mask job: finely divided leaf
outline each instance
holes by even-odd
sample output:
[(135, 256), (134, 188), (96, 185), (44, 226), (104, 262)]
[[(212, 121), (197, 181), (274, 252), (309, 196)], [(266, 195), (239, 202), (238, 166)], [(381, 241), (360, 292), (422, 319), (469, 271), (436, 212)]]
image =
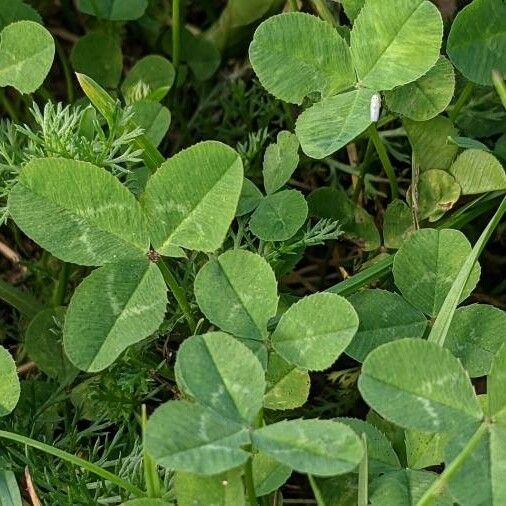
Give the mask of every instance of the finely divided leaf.
[(127, 259), (140, 258), (149, 250), (149, 240), (141, 208), (133, 195), (111, 174), (89, 163), (74, 160), (45, 158), (31, 161), (23, 169), (9, 197), (8, 206), (13, 219), (23, 232), (45, 249), (62, 260), (83, 265), (100, 265)]
[(165, 282), (157, 266), (146, 259), (106, 265), (96, 270), (81, 282), (75, 291), (68, 308), (64, 329), (64, 345), (66, 353), (75, 366), (82, 370), (93, 372), (105, 369), (129, 346), (140, 341), (156, 331), (163, 319), (167, 303)]

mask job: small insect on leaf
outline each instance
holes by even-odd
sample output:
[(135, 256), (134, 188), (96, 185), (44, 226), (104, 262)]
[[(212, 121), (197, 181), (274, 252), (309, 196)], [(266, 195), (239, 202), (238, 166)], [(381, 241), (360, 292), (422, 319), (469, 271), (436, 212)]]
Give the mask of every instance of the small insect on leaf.
[(376, 123), (379, 119), (381, 110), (381, 96), (379, 93), (375, 93), (371, 98), (370, 107), (370, 120)]

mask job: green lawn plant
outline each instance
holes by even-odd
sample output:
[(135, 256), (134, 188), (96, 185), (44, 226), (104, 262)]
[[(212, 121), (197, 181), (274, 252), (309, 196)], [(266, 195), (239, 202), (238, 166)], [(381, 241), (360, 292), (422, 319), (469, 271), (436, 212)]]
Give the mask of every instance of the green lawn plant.
[(447, 12), (441, 2), (425, 0), (229, 0), (220, 12), (213, 1), (80, 0), (51, 7), (42, 1), (0, 0), (0, 266), (5, 267), (0, 283), (0, 415), (0, 505), (251, 506), (314, 504), (321, 506), (501, 506), (506, 504), (506, 375), (504, 251), (506, 200), (506, 1), (474, 0)]

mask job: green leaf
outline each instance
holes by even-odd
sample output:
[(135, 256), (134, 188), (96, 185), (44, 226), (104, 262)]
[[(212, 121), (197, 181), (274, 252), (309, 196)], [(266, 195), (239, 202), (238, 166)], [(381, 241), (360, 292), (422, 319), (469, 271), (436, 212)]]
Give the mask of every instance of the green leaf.
[(363, 448), (360, 440), (353, 430), (341, 423), (328, 420), (307, 420), (297, 419), (295, 420), (283, 421), (255, 430), (252, 435), (253, 442), (256, 447), (267, 455), (299, 472), (324, 476), (343, 474), (352, 471), (361, 461), (363, 454)]
[(42, 23), (42, 19), (38, 12), (34, 8), (20, 0), (0, 0), (0, 31), (4, 29), (8, 25), (16, 21), (27, 20), (39, 23)]
[(20, 395), (20, 386), (17, 374), (16, 365), (11, 355), (4, 347), (0, 346), (0, 417), (8, 415), (15, 407), (18, 402)]
[(428, 121), (422, 122), (416, 122), (406, 119), (402, 122), (405, 128), (410, 142), (412, 146), (415, 159), (421, 170), (436, 169), (445, 170), (449, 168), (458, 151), (458, 147), (453, 144), (446, 143), (449, 136), (457, 136), (458, 132), (448, 118), (442, 116), (438, 116)]
[(495, 356), (488, 379), (488, 415), (495, 417), (496, 421), (503, 427), (506, 427), (506, 346), (503, 344)]
[(497, 70), (506, 74), (506, 63), (503, 57), (506, 50), (506, 6), (502, 0), (475, 0), (459, 12), (452, 24), (448, 39), (447, 48), (448, 55), (455, 66), (469, 80), (479, 84), (492, 85), (492, 70)]
[(264, 258), (259, 255), (243, 250), (229, 250), (215, 259), (211, 259), (197, 274), (194, 287), (196, 299), (202, 311), (211, 322), (224, 330), (238, 337), (257, 340), (264, 340), (267, 336), (267, 323), (276, 313), (278, 302), (276, 278), (271, 268)]
[(447, 442), (447, 434), (443, 433), (439, 433), (434, 434), (411, 430), (405, 431), (405, 441), (407, 461), (408, 467), (414, 469), (421, 469), (433, 466), (440, 465), (444, 459), (444, 452)]
[(374, 218), (362, 208), (349, 199), (345, 192), (336, 188), (330, 187), (321, 187), (311, 193), (308, 198), (308, 203), (310, 214), (319, 218), (331, 219), (339, 222), (345, 236), (352, 241), (359, 243), (360, 247), (366, 251), (372, 251), (377, 249), (381, 245), (379, 232), (374, 222)]
[(458, 308), (455, 312), (446, 337), (445, 345), (454, 355), (460, 359), (471, 377), (485, 376), (489, 373), (494, 356), (504, 341), (502, 330), (506, 328), (506, 312), (490, 305), (480, 304), (473, 304), (465, 307)]
[(239, 422), (246, 422), (252, 424), (261, 408), (266, 385), (262, 365), (249, 349), (231, 336), (222, 332), (212, 332), (207, 334), (191, 337), (184, 341), (178, 351), (175, 369), (176, 379), (181, 390), (204, 406), (224, 417)]
[(486, 145), (479, 141), (468, 137), (456, 136), (457, 137), (448, 136), (447, 142), (455, 145), (461, 148), (468, 149), (477, 149), (485, 151), (490, 153), (490, 149)]
[(20, 491), (17, 483), (16, 478), (13, 472), (8, 470), (0, 469), (0, 504), (3, 506), (23, 506)]
[(425, 74), (438, 60), (443, 34), (443, 25), (441, 16), (436, 6), (426, 0), (383, 0), (379, 2), (373, 1), (366, 2), (355, 21), (351, 33), (351, 50), (353, 61), (359, 80), (363, 85), (376, 90), (388, 90), (415, 80)]
[(462, 194), (465, 195), (484, 193), (490, 191), (506, 189), (506, 174), (500, 162), (491, 154), (478, 149), (468, 149), (459, 155), (450, 168), (450, 172), (462, 188)]
[(174, 483), (178, 506), (245, 506), (244, 489), (240, 470), (233, 470), (228, 472), (211, 476), (202, 476), (194, 474), (181, 472), (176, 474)]
[(249, 457), (248, 453), (240, 448), (250, 442), (249, 432), (247, 428), (230, 420), (225, 420), (214, 412), (202, 406), (184, 401), (170, 401), (155, 410), (148, 422), (146, 433), (146, 450), (158, 464), (172, 470), (189, 472), (204, 475), (214, 475), (244, 464)]
[(413, 217), (412, 212), (408, 205), (404, 202), (398, 199), (391, 201), (388, 205), (384, 215), (383, 230), (383, 235), (385, 247), (392, 249), (398, 249), (403, 243), (414, 231)]
[[(413, 234), (401, 247), (395, 255), (393, 267), (393, 272), (395, 283), (407, 301), (427, 314), (433, 316), (437, 315), (457, 276), (462, 266), (471, 252), (471, 246), (468, 240), (460, 231), (449, 229), (438, 230), (432, 229), (422, 229)], [(460, 298), (461, 301), (467, 298), (477, 284), (480, 274), (480, 267), (476, 264)]]
[(74, 365), (83, 371), (94, 372), (106, 369), (127, 347), (144, 339), (157, 330), (163, 319), (167, 302), (165, 281), (157, 266), (146, 259), (106, 265), (94, 271), (76, 288), (68, 307), (64, 329), (64, 345), (66, 354)]
[(294, 236), (304, 223), (307, 217), (308, 211), (308, 206), (302, 193), (296, 190), (285, 190), (269, 195), (261, 201), (251, 217), (249, 224), (250, 229), (253, 234), (262, 240), (267, 241), (284, 241), (289, 239)]
[(365, 0), (341, 0), (340, 4), (341, 2), (347, 17), (351, 20), (349, 21), (354, 21), (358, 15), (365, 3)]
[(385, 473), (401, 467), (399, 460), (391, 444), (386, 435), (374, 426), (362, 420), (354, 418), (338, 418), (337, 420), (347, 425), (360, 437), (365, 433), (367, 440), (367, 456), (368, 460), (369, 474), (373, 476)]
[(62, 383), (73, 374), (77, 372), (64, 353), (62, 341), (62, 329), (65, 313), (65, 308), (61, 307), (48, 308), (41, 311), (34, 317), (27, 328), (25, 336), (25, 348), (28, 355), (37, 365), (40, 370), (52, 378), (58, 378)]
[(9, 24), (0, 33), (0, 87), (11, 86), (23, 94), (32, 93), (41, 86), (49, 71), (53, 62), (55, 47), (51, 34), (37, 22), (24, 20)]
[(123, 60), (120, 43), (118, 37), (100, 32), (89, 32), (78, 40), (72, 49), (70, 56), (71, 63), (75, 71), (81, 73), (85, 74), (101, 85), (107, 88), (116, 88), (120, 81), (123, 65)]
[(460, 362), (451, 352), (427, 341), (416, 339), (403, 339), (383, 345), (370, 353), (364, 362), (358, 385), (362, 396), (368, 405), (388, 420), (402, 427), (428, 432), (443, 432), (456, 430), (467, 424), (480, 421), (482, 412), (468, 376)]
[(253, 479), (255, 488), (255, 492), (258, 498), (259, 497), (270, 494), (280, 488), (288, 479), (292, 473), (292, 469), (290, 467), (280, 463), (276, 460), (261, 452), (259, 452), (253, 455)]
[(243, 170), (241, 158), (233, 149), (219, 142), (207, 141), (192, 146), (180, 152), (162, 164), (155, 174), (149, 180), (144, 194), (141, 200), (150, 221), (150, 233), (153, 246), (161, 255), (176, 256), (181, 254), (180, 248), (211, 252), (219, 248), (224, 240), (235, 213), (243, 182)]
[(236, 213), (237, 217), (243, 216), (253, 211), (259, 204), (263, 198), (263, 194), (253, 182), (246, 178), (244, 178), (243, 184)]
[(274, 350), (287, 361), (302, 368), (313, 370), (323, 370), (331, 366), (348, 345), (358, 329), (358, 317), (352, 305), (342, 297), (331, 293), (318, 293), (306, 297), (290, 307), (282, 316), (271, 338)]
[[(437, 479), (438, 475), (432, 472), (415, 470), (405, 469), (383, 475), (372, 482), (370, 489), (370, 506), (416, 506), (426, 490)], [(448, 492), (444, 491), (432, 504), (435, 506), (452, 506), (453, 502)]]
[(173, 506), (173, 503), (166, 502), (162, 499), (146, 498), (142, 498), (140, 499), (135, 499), (122, 503), (121, 506)]
[(290, 13), (270, 17), (259, 26), (254, 35), (249, 51), (250, 60), (254, 70), (263, 86), (276, 97), (287, 102), (301, 104), (303, 99), (314, 92), (318, 92), (325, 98), (353, 85), (356, 80), (349, 49), (346, 43), (332, 26), (316, 17), (302, 13)]
[(455, 78), (453, 68), (451, 64), (445, 57), (441, 56), (434, 66), (425, 74), (415, 81), (385, 93), (386, 102), (389, 109), (415, 121), (422, 121), (429, 120), (445, 110), (449, 104), (453, 96), (455, 85)]
[(97, 265), (141, 257), (148, 252), (149, 241), (141, 208), (135, 198), (113, 175), (89, 163), (74, 160), (45, 158), (32, 160), (22, 169), (17, 183), (11, 191), (8, 202), (9, 210), (14, 220), (24, 233), (53, 255), (65, 261), (82, 265)]
[(388, 342), (404, 338), (421, 338), (428, 323), (423, 313), (412, 306), (396, 293), (378, 289), (362, 290), (351, 296), (349, 300), (358, 314), (359, 328), (346, 350), (347, 354), (359, 362), (363, 362), (369, 353), (379, 346)]
[(268, 409), (277, 410), (283, 410), (292, 409), (302, 406), (306, 401), (309, 395), (310, 381), (309, 375), (307, 371), (300, 369), (287, 362), (275, 353), (270, 353), (265, 379), (267, 384), (264, 400), (264, 407)]
[(450, 174), (442, 170), (435, 169), (433, 170), (427, 170), (421, 173), (418, 182), (418, 211), (420, 219), (429, 219), (430, 223), (436, 221), (442, 217), (447, 211), (451, 210), (460, 197), (461, 191), (460, 186)]
[(113, 21), (126, 21), (140, 18), (144, 13), (148, 5), (148, 0), (78, 0), (78, 6), (79, 10), (84, 13)]
[(144, 136), (157, 147), (162, 141), (166, 134), (171, 124), (171, 113), (166, 107), (156, 102), (145, 100), (134, 102), (131, 107), (133, 112), (133, 119), (136, 125), (144, 130)]
[(342, 148), (369, 127), (371, 123), (370, 114), (370, 104), (374, 91), (366, 89), (358, 89), (322, 100), (304, 111), (298, 118), (296, 124), (296, 133), (305, 154), (312, 158), (321, 159)]
[(175, 79), (175, 71), (171, 62), (162, 56), (158, 55), (149, 55), (137, 61), (127, 75), (121, 86), (121, 91), (127, 103), (136, 102), (135, 97), (140, 87), (144, 89), (144, 97), (150, 100), (161, 101), (166, 95), (170, 89)]
[(298, 153), (299, 147), (299, 142), (297, 138), (293, 133), (286, 131), (280, 131), (277, 136), (277, 142), (268, 146), (265, 152), (263, 162), (263, 172), (265, 189), (268, 194), (274, 193), (286, 184), (295, 170), (299, 162), (299, 157)]

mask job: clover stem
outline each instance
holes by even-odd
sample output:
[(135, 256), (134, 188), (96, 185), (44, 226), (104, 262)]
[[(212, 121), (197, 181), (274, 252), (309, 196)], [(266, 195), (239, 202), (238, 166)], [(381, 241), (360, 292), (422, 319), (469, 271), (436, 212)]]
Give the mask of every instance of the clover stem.
[(392, 199), (398, 198), (398, 185), (394, 169), (392, 165), (386, 149), (383, 142), (380, 137), (377, 129), (375, 123), (372, 123), (368, 129), (368, 131), (370, 138), (373, 142), (381, 162), (384, 170), (388, 178), (390, 184), (391, 194)]
[(0, 431), (0, 439), (5, 439), (19, 443), (39, 450), (46, 453), (54, 456), (86, 470), (106, 480), (131, 493), (137, 497), (145, 497), (145, 493), (141, 490), (127, 481), (95, 464), (64, 451), (43, 443), (24, 436), (6, 431)]
[(143, 445), (143, 463), (144, 475), (147, 492), (147, 496), (150, 498), (155, 498), (160, 497), (161, 488), (160, 485), (160, 480), (157, 472), (157, 468), (155, 463), (149, 454), (146, 450), (145, 435), (146, 435), (147, 419), (146, 406), (144, 403), (142, 406), (141, 421)]
[(295, 12), (299, 10), (298, 4), (297, 0), (289, 0), (289, 2), (291, 10)]
[(42, 308), (38, 301), (30, 294), (24, 292), (0, 279), (0, 299), (12, 306), (22, 314), (30, 319), (34, 317)]
[(68, 263), (64, 262), (61, 267), (57, 282), (56, 283), (54, 288), (53, 299), (53, 306), (62, 306), (64, 302), (67, 284), (70, 271), (70, 266)]
[(454, 122), (463, 107), (469, 100), (473, 92), (475, 86), (473, 82), (469, 81), (464, 88), (458, 98), (449, 115), (449, 119)]
[(330, 24), (334, 27), (337, 27), (338, 25), (337, 21), (325, 2), (325, 0), (312, 0), (315, 8), (319, 15), (322, 19)]
[(492, 74), (492, 79), (497, 92), (505, 109), (506, 109), (506, 85), (500, 72), (493, 69)]
[(245, 473), (244, 478), (246, 490), (248, 498), (249, 506), (258, 506), (254, 485), (253, 474), (253, 457), (251, 456), (248, 460), (245, 466)]
[(425, 492), (420, 500), (418, 501), (417, 506), (430, 506), (437, 495), (441, 493), (450, 480), (470, 456), (488, 429), (487, 423), (482, 423), (473, 435), (468, 441), (466, 445), (453, 461), (447, 466), (443, 472), (432, 484)]
[(160, 260), (157, 265), (159, 266), (165, 281), (168, 287), (176, 300), (186, 319), (192, 334), (196, 331), (196, 323), (193, 317), (192, 312), (184, 291), (179, 284), (169, 267), (164, 260)]
[(173, 0), (172, 5), (172, 54), (173, 64), (177, 72), (180, 63), (181, 55), (181, 0)]

